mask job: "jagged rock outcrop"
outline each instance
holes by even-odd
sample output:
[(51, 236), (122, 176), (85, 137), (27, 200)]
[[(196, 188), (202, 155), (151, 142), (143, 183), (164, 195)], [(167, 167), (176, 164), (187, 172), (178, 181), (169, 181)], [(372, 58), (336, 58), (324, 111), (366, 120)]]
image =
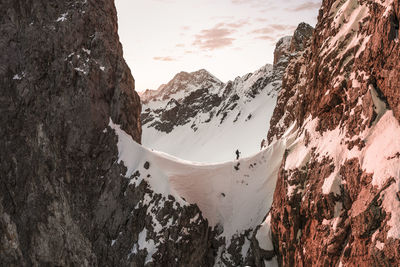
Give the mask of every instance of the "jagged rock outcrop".
[[(305, 65), (310, 53), (310, 44), (313, 31), (310, 27), (311, 26), (301, 23), (295, 31), (294, 36), (298, 36), (296, 38), (292, 38), (286, 46), (287, 47), (286, 68), (283, 69), (282, 88), (279, 93), (277, 101), (277, 104), (272, 117), (271, 116), (270, 128), (268, 132), (268, 143), (272, 142), (274, 138), (279, 139), (294, 120), (295, 120), (296, 108), (298, 108), (298, 102), (294, 101), (296, 95), (302, 90), (298, 89), (307, 85), (304, 82), (304, 78), (306, 70)], [(299, 48), (305, 48), (302, 50)]]
[(156, 91), (147, 90), (141, 96), (143, 103), (143, 111), (141, 116), (141, 120), (143, 125), (149, 124), (159, 131), (168, 133), (172, 131), (174, 127), (186, 124), (200, 112), (206, 113), (216, 106), (220, 105), (221, 101), (221, 96), (212, 92), (217, 92), (225, 85), (207, 71), (203, 69), (192, 73), (182, 72), (178, 73), (168, 84), (162, 86)]
[(147, 90), (141, 95), (141, 99), (144, 105), (152, 101), (157, 101), (170, 99), (175, 98), (180, 99), (186, 96), (199, 89), (211, 89), (218, 90), (224, 84), (206, 70), (202, 69), (195, 72), (189, 73), (185, 72), (181, 72), (175, 75), (173, 79), (169, 83), (161, 85), (157, 90)]
[(289, 62), (290, 57), (291, 49), (292, 36), (286, 36), (288, 37), (284, 37), (279, 40), (274, 51), (274, 61), (273, 66), (274, 64), (274, 70), (279, 72), (280, 79), (282, 79), (285, 72), (285, 70)]
[[(150, 266), (210, 266), (214, 262), (213, 233), (195, 205), (181, 205), (172, 197), (167, 197), (154, 193), (145, 181), (132, 184), (129, 180), (138, 179), (145, 174), (138, 171), (125, 178), (127, 169), (122, 162), (118, 162), (117, 135), (109, 126), (111, 121), (117, 124), (137, 142), (141, 142), (140, 100), (134, 89), (134, 82), (129, 69), (122, 58), (122, 48), (118, 40), (116, 11), (112, 0), (42, 1), (15, 1), (7, 0), (2, 2), (0, 13), (0, 88), (0, 255), (1, 266), (142, 266), (146, 263)], [(144, 165), (144, 169), (152, 169), (149, 163)]]
[(290, 44), (290, 49), (291, 53), (298, 52), (305, 50), (308, 46), (308, 42), (314, 31), (314, 28), (309, 25), (306, 23), (300, 23), (294, 33), (293, 38), (293, 39)]
[(396, 266), (400, 264), (400, 209), (399, 186), (400, 146), (397, 140), (400, 133), (399, 118), (399, 67), (395, 62), (399, 60), (398, 24), (399, 4), (398, 0), (388, 1), (326, 1), (322, 3), (317, 25), (310, 45), (291, 59), (284, 78), (282, 91), (278, 97), (278, 103), (272, 119), (268, 139), (270, 143), (279, 138), (294, 125), (295, 143), (288, 148), (281, 166), (270, 215), (271, 236), (279, 263), (284, 266)]

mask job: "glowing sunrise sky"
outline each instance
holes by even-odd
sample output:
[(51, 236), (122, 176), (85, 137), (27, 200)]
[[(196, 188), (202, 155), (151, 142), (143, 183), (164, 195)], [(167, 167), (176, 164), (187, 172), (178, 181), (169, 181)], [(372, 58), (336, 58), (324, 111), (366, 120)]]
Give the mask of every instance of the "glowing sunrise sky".
[(136, 90), (157, 89), (161, 84), (166, 83), (177, 73), (181, 71), (195, 71), (203, 68), (209, 71), (224, 82), (254, 71), (267, 63), (272, 63), (275, 44), (281, 37), (292, 34), (298, 24), (304, 21), (315, 27), (319, 8), (321, 4), (321, 0), (287, 0), (283, 1), (261, 0), (116, 0), (119, 23), (119, 33), (124, 52), (124, 56), (131, 70), (136, 82)]

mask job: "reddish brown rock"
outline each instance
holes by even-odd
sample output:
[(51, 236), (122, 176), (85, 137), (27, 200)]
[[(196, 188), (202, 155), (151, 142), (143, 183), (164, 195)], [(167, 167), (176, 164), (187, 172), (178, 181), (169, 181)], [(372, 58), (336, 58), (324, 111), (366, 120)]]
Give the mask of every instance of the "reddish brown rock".
[[(339, 128), (343, 136), (337, 136), (339, 145), (345, 144), (348, 150), (364, 151), (367, 140), (361, 135), (373, 126), (380, 118), (370, 91), (372, 85), (382, 102), (387, 102), (386, 108), (392, 110), (396, 118), (400, 121), (399, 45), (398, 36), (399, 0), (394, 0), (390, 7), (379, 1), (338, 1), (324, 0), (313, 37), (304, 52), (292, 57), (284, 77), (283, 87), (278, 99), (278, 105), (271, 120), (271, 126), (268, 136), (269, 143), (278, 138), (294, 123), (299, 132), (307, 131), (304, 137), (306, 146), (310, 143), (310, 135), (305, 128), (307, 118), (316, 120), (316, 131), (321, 135)], [(389, 228), (388, 222), (393, 215), (385, 210), (382, 204), (388, 189), (398, 183), (399, 177), (389, 179), (380, 187), (372, 185), (372, 174), (367, 172), (361, 167), (362, 163), (358, 158), (348, 158), (336, 166), (330, 157), (322, 159), (317, 155), (312, 155), (304, 167), (290, 170), (286, 170), (283, 163), (280, 171), (271, 212), (271, 228), (279, 263), (283, 266), (338, 266), (340, 262), (345, 266), (400, 266), (400, 240), (388, 237)], [(330, 166), (338, 171), (340, 184), (338, 192), (323, 194), (322, 189), (325, 179), (331, 172)], [(357, 21), (346, 31), (341, 32), (339, 27), (351, 19), (352, 12), (359, 12)], [(348, 4), (353, 7), (344, 10), (334, 21), (336, 10)], [(334, 39), (335, 35), (344, 33), (340, 38)], [(387, 160), (397, 160), (395, 155)], [(316, 151), (320, 144), (314, 143)], [(330, 45), (330, 40), (338, 40)]]

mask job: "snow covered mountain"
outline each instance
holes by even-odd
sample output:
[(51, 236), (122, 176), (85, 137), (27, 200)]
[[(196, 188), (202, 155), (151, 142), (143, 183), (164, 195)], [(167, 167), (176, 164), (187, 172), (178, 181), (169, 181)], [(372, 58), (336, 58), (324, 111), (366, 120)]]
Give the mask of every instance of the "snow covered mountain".
[[(234, 266), (243, 265), (254, 260), (252, 254), (256, 246), (252, 242), (252, 234), (262, 221), (269, 210), (272, 203), (275, 184), (282, 157), (286, 147), (293, 142), (294, 136), (290, 130), (283, 138), (251, 157), (224, 163), (214, 164), (196, 163), (176, 158), (165, 153), (150, 150), (138, 144), (124, 131), (111, 120), (106, 131), (115, 132), (118, 137), (119, 162), (123, 163), (127, 168), (125, 175), (132, 187), (137, 187), (144, 183), (148, 183), (154, 194), (161, 194), (159, 200), (147, 209), (147, 214), (152, 217), (152, 224), (160, 227), (149, 227), (137, 245), (138, 249), (146, 248), (150, 259), (161, 257), (164, 236), (168, 229), (161, 226), (166, 224), (164, 217), (159, 217), (162, 207), (168, 204), (168, 196), (177, 201), (174, 206), (187, 206), (191, 204), (198, 206), (201, 213), (193, 214), (189, 221), (199, 223), (205, 219), (211, 228), (216, 229), (214, 234), (215, 266)], [(270, 238), (267, 232), (267, 237), (261, 234), (260, 242), (271, 244)], [(277, 259), (269, 257), (271, 267), (277, 265)], [(168, 221), (166, 226), (171, 227), (175, 225), (176, 221)], [(150, 195), (145, 200), (145, 205), (152, 203)], [(191, 235), (193, 229), (187, 228), (185, 234)], [(146, 241), (146, 237), (152, 241)], [(115, 242), (119, 242), (118, 238)]]
[[(268, 127), (268, 114), (272, 114), (275, 105), (278, 87), (280, 83), (269, 84), (268, 88), (264, 88), (257, 98), (251, 97), (247, 91), (249, 84), (253, 85), (258, 78), (272, 75), (272, 65), (266, 65), (254, 75), (239, 77), (225, 86), (203, 88), (191, 92), (185, 97), (179, 99), (167, 98), (165, 106), (154, 110), (149, 107), (159, 107), (161, 101), (151, 101), (143, 106), (142, 118), (143, 126), (143, 144), (150, 148), (166, 152), (178, 157), (193, 161), (208, 162), (228, 161), (234, 157), (235, 150), (239, 149), (243, 154), (248, 155), (260, 149), (260, 143)], [(255, 132), (246, 131), (244, 127), (251, 127)], [(209, 149), (214, 149), (215, 153), (210, 156)], [(258, 136), (254, 140), (248, 134)]]
[[(396, 0), (323, 0), (313, 38), (301, 31), (310, 27), (302, 23), (291, 39), (282, 39), (276, 50), (274, 65), (224, 84), (204, 70), (190, 74), (183, 73), (174, 81), (142, 96), (156, 107), (148, 110), (148, 121), (161, 132), (170, 134), (183, 125), (193, 132), (199, 132), (209, 118), (221, 129), (235, 120), (244, 128), (249, 125), (250, 103), (270, 97), (267, 92), (277, 92), (277, 102), (271, 118), (267, 139), (262, 150), (248, 157), (221, 163), (195, 163), (141, 146), (140, 100), (134, 89), (134, 81), (124, 60), (117, 32), (115, 4), (111, 1), (6, 1), (0, 12), (0, 50), (0, 112), (0, 266), (316, 266), (400, 266), (400, 51), (399, 32), (400, 2)], [(282, 87), (278, 92), (267, 89), (279, 88), (282, 75)], [(216, 152), (211, 148), (210, 157)]]
[(164, 84), (160, 86), (157, 90), (147, 90), (140, 95), (143, 104), (152, 103), (148, 106), (154, 109), (158, 106), (152, 106), (156, 103), (163, 107), (172, 99), (181, 100), (191, 94), (191, 93), (200, 89), (211, 89), (211, 94), (213, 89), (218, 91), (223, 85), (223, 83), (207, 71), (203, 69), (192, 73), (182, 72), (178, 73), (168, 84)]
[[(143, 104), (142, 111), (143, 143), (146, 147), (165, 152), (184, 159), (202, 162), (219, 162), (233, 160), (237, 148), (243, 156), (249, 156), (260, 150), (261, 144), (269, 127), (269, 122), (275, 107), (277, 96), (282, 84), (282, 77), (289, 60), (291, 46), (300, 46), (301, 44), (294, 44), (291, 37), (284, 37), (276, 44), (274, 65), (267, 64), (256, 71), (237, 78), (224, 84), (205, 70), (189, 73), (182, 72), (178, 74), (166, 85), (155, 91), (148, 90), (141, 95)], [(294, 35), (311, 36), (313, 30), (309, 25), (301, 24)]]

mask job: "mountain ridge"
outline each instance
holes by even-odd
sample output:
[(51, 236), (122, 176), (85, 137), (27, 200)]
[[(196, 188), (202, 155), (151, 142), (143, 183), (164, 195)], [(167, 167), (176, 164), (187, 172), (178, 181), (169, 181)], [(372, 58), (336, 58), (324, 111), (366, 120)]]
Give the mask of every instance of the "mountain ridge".
[[(194, 90), (186, 90), (182, 88), (173, 91), (175, 95), (164, 88), (144, 99), (141, 119), (144, 131), (143, 138), (144, 145), (157, 150), (164, 151), (178, 157), (194, 161), (207, 162), (217, 161), (218, 162), (231, 160), (235, 150), (239, 150), (243, 156), (249, 156), (259, 151), (262, 142), (269, 127), (269, 121), (275, 105), (276, 98), (281, 86), (281, 80), (290, 55), (289, 50), (292, 43), (292, 37), (283, 37), (277, 44), (275, 51), (275, 65), (267, 64), (255, 71), (236, 78), (224, 84), (218, 83), (213, 87), (203, 85)], [(214, 147), (220, 147), (220, 155), (207, 156), (206, 150)], [(253, 127), (253, 138), (247, 135), (246, 127)], [(177, 83), (175, 79), (180, 78), (182, 72), (174, 77), (168, 84), (173, 85)], [(305, 31), (303, 35), (311, 36), (312, 31)], [(173, 146), (181, 138), (181, 146)], [(207, 76), (216, 77), (204, 70), (200, 70), (207, 73)], [(304, 31), (304, 25), (296, 31)], [(179, 91), (186, 93), (175, 94)], [(191, 149), (182, 149), (186, 147)]]
[[(269, 99), (274, 110), (260, 110), (259, 114), (272, 116), (267, 139), (262, 150), (252, 156), (235, 158), (223, 163), (206, 164), (186, 161), (142, 146), (148, 133), (141, 131), (141, 102), (134, 89), (134, 80), (124, 60), (117, 32), (117, 17), (113, 0), (85, 1), (38, 0), (33, 2), (5, 1), (0, 13), (0, 87), (0, 184), (0, 264), (9, 266), (396, 266), (400, 264), (400, 119), (399, 111), (400, 83), (399, 1), (323, 0), (316, 28), (309, 38), (294, 38), (284, 41), (287, 59), (276, 86), (272, 86), (274, 69), (269, 65), (257, 75), (245, 75), (233, 81), (208, 100), (210, 111), (219, 103), (214, 115), (215, 129), (207, 139), (215, 138), (220, 131), (226, 140), (231, 129), (223, 133), (221, 125), (236, 125), (247, 130), (249, 140), (259, 143), (253, 132), (257, 124), (253, 118), (248, 119), (249, 109), (236, 110), (242, 103), (247, 108), (265, 107)], [(182, 126), (176, 126), (177, 114), (190, 132), (200, 132), (202, 123), (210, 118), (196, 115), (207, 103), (198, 100), (211, 88), (200, 88), (184, 97), (166, 102), (167, 108), (161, 117), (172, 124), (170, 135)], [(176, 132), (178, 137), (175, 147), (191, 148), (182, 141), (182, 132)], [(221, 141), (204, 155), (212, 157)], [(275, 92), (274, 97), (268, 97), (268, 92)]]
[[(188, 72), (182, 71), (178, 73), (166, 84), (160, 85), (159, 89), (153, 90), (147, 89), (141, 96), (142, 103), (147, 104), (151, 101), (158, 100), (164, 100), (168, 98), (176, 97), (181, 98), (201, 88), (206, 88), (222, 86), (225, 84), (205, 69), (201, 69), (193, 72)], [(183, 92), (182, 96), (176, 96), (176, 94)]]

